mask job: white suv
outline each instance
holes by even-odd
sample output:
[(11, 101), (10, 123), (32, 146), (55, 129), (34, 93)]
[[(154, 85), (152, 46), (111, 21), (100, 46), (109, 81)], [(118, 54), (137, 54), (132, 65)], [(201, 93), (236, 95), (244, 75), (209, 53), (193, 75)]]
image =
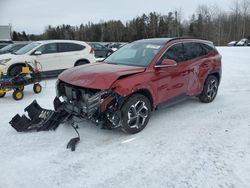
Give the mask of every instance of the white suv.
[(37, 61), (41, 64), (43, 76), (44, 75), (48, 77), (57, 75), (64, 70), (71, 67), (89, 63), (95, 63), (94, 50), (91, 46), (86, 43), (81, 41), (67, 40), (49, 40), (45, 41), (41, 41), (33, 42), (24, 47), (12, 54), (8, 54), (0, 55), (0, 69), (4, 73), (8, 74), (10, 76), (14, 76), (20, 73), (25, 62), (32, 62)]

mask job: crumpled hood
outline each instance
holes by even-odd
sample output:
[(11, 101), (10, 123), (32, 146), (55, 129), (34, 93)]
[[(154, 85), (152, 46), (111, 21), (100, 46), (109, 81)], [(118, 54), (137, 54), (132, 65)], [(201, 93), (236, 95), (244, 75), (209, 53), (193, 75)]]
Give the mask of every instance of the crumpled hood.
[(114, 82), (122, 76), (130, 75), (143, 72), (145, 71), (145, 67), (140, 67), (121, 65), (116, 65), (104, 63), (91, 63), (93, 64), (84, 65), (72, 68), (65, 71), (59, 75), (59, 79), (69, 84), (81, 87), (96, 89), (102, 89), (100, 90), (108, 89), (112, 86)]

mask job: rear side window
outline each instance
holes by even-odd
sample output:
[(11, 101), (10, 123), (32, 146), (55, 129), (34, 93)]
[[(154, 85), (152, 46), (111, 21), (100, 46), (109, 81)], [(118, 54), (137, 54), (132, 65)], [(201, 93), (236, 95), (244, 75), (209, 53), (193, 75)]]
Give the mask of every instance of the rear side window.
[(204, 55), (206, 55), (210, 53), (213, 49), (214, 48), (206, 44), (200, 43), (202, 44), (200, 44), (203, 50)]
[(189, 42), (190, 43), (185, 43), (183, 44), (184, 50), (184, 61), (186, 61), (199, 57), (204, 55), (203, 52), (203, 50), (199, 43)]
[(76, 51), (80, 51), (86, 48), (85, 47), (85, 46), (79, 44), (71, 43), (58, 43), (59, 51), (60, 52), (69, 52)]

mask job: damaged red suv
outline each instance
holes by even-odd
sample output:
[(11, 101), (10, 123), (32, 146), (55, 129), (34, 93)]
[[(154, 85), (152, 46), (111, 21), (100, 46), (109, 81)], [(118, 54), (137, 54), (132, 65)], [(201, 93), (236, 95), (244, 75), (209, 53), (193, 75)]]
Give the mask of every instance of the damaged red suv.
[(59, 77), (57, 84), (57, 96), (63, 104), (64, 110), (79, 118), (88, 119), (107, 128), (116, 128), (120, 127), (123, 131), (130, 133), (137, 133), (144, 129), (150, 118), (151, 112), (163, 105), (187, 96), (197, 96), (201, 102), (208, 103), (212, 102), (216, 97), (221, 77), (221, 56), (215, 48), (212, 42), (208, 41), (188, 38), (156, 38), (136, 41), (126, 45), (111, 55), (102, 62), (85, 65), (77, 67), (64, 71)]

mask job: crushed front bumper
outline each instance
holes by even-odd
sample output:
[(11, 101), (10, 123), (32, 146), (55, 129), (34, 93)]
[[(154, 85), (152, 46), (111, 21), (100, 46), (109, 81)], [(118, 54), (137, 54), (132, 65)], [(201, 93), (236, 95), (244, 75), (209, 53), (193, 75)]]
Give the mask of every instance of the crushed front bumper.
[(25, 115), (20, 116), (19, 114), (13, 117), (10, 122), (11, 126), (19, 132), (38, 131), (54, 130), (61, 124), (70, 121), (70, 123), (77, 122), (75, 119), (80, 120), (85, 120), (90, 121), (103, 128), (113, 129), (119, 127), (121, 117), (120, 108), (124, 98), (114, 93), (110, 90), (100, 91), (102, 90), (92, 90), (81, 88), (73, 87), (69, 85), (58, 86), (57, 84), (57, 96), (54, 100), (54, 110), (48, 110), (41, 107), (37, 102), (38, 101), (33, 101), (24, 111), (28, 113), (28, 117)]

